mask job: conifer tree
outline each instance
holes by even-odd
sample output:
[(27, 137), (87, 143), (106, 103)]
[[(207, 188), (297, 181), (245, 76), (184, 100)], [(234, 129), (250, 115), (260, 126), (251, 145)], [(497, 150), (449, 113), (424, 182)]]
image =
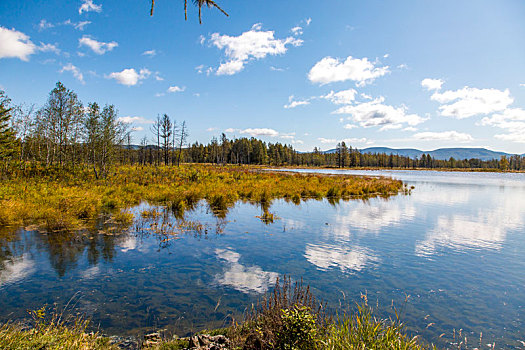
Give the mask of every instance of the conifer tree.
[(0, 160), (5, 160), (10, 158), (14, 153), (16, 142), (14, 131), (11, 126), (10, 123), (12, 116), (12, 109), (10, 106), (11, 100), (7, 96), (3, 90), (0, 90)]

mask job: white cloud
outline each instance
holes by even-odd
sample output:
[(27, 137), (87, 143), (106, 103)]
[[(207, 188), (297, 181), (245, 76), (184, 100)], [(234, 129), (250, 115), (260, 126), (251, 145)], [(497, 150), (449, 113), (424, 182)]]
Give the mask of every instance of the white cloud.
[(389, 72), (388, 66), (382, 67), (376, 67), (374, 63), (370, 62), (367, 57), (360, 59), (349, 56), (343, 61), (328, 56), (322, 59), (313, 66), (308, 74), (309, 80), (314, 83), (318, 83), (322, 85), (335, 82), (341, 82), (350, 80), (355, 81), (357, 86), (362, 86), (372, 82), (377, 78), (383, 76)]
[(69, 25), (74, 27), (76, 29), (82, 31), (86, 28), (84, 27), (92, 23), (91, 21), (87, 21), (73, 22), (69, 19), (60, 24), (67, 25)]
[(349, 129), (347, 130), (357, 128), (357, 125), (351, 124), (346, 124), (343, 126), (345, 129)]
[(347, 89), (349, 90), (345, 90), (337, 92), (331, 91), (326, 95), (320, 97), (328, 100), (335, 104), (351, 104), (355, 99), (355, 97), (357, 93), (357, 91), (353, 89)]
[(208, 132), (212, 132), (218, 129), (215, 127), (210, 127), (205, 130)]
[(124, 117), (119, 117), (118, 120), (120, 122), (128, 124), (134, 123), (139, 124), (153, 124), (154, 122), (143, 117), (137, 116), (126, 116)]
[(508, 134), (496, 134), (495, 137), (501, 140), (514, 142), (525, 143), (525, 110), (520, 108), (508, 108), (500, 113), (492, 115), (491, 117), (484, 117), (481, 121), (481, 125), (495, 127), (506, 130)]
[(233, 75), (243, 70), (244, 66), (244, 62), (242, 61), (237, 61), (233, 60), (227, 62), (220, 65), (216, 72), (217, 75)]
[(200, 66), (196, 66), (195, 69), (198, 72), (196, 73), (202, 74), (204, 72), (205, 68), (205, 66), (203, 65), (198, 65)]
[(322, 143), (323, 144), (334, 144), (334, 146), (337, 142), (337, 140), (335, 139), (329, 139), (320, 137), (319, 139), (318, 137), (318, 141)]
[(83, 75), (78, 68), (71, 63), (66, 64), (68, 65), (63, 66), (61, 70), (60, 69), (60, 73), (62, 73), (66, 71), (71, 72), (75, 78), (81, 82), (82, 84), (86, 83), (84, 81)]
[(293, 35), (299, 36), (297, 35), (302, 35), (303, 33), (303, 28), (299, 26), (298, 26), (291, 28), (291, 32), (293, 33)]
[(356, 105), (346, 105), (333, 112), (335, 114), (348, 114), (352, 120), (358, 123), (363, 127), (371, 127), (380, 126), (384, 128), (383, 130), (401, 127), (404, 123), (410, 126), (414, 126), (424, 122), (423, 118), (415, 114), (408, 114), (406, 106), (396, 107), (383, 104), (385, 98), (381, 97), (369, 102), (360, 103)]
[(85, 27), (86, 26), (92, 23), (91, 21), (80, 21), (82, 22), (72, 23), (72, 24), (76, 30), (77, 29), (81, 31), (83, 31)]
[(288, 139), (292, 140), (296, 138), (295, 137), (296, 133), (295, 132), (291, 132), (293, 133), (282, 134), (279, 136), (283, 139)]
[(491, 88), (489, 89), (483, 89), (471, 88), (467, 86), (461, 89), (455, 91), (449, 90), (442, 93), (436, 92), (430, 98), (442, 104), (439, 108), (441, 115), (462, 119), (471, 117), (475, 115), (486, 114), (504, 110), (514, 101), (508, 89), (503, 91)]
[(340, 142), (344, 142), (348, 146), (351, 144), (357, 144), (355, 143), (362, 144), (371, 144), (374, 142), (365, 138), (347, 138), (341, 139), (325, 138), (321, 137), (317, 139), (320, 143), (325, 144), (329, 144), (334, 146), (338, 143)]
[(280, 133), (273, 129), (267, 128), (248, 128), (240, 131), (241, 134), (247, 134), (251, 136), (269, 136), (274, 137), (280, 135), (278, 134)]
[(473, 140), (472, 136), (466, 133), (462, 133), (455, 131), (445, 131), (443, 132), (424, 132), (418, 133), (413, 135), (414, 138), (418, 140), (446, 141), (469, 142)]
[(421, 81), (421, 86), (429, 91), (436, 90), (440, 90), (444, 82), (442, 79), (436, 79), (426, 78)]
[(305, 18), (305, 22), (308, 27), (311, 23), (312, 21), (312, 19), (311, 18), (307, 18), (306, 20)]
[(97, 12), (101, 12), (102, 10), (102, 5), (98, 5), (93, 3), (93, 0), (83, 0), (83, 2), (81, 6), (78, 11), (80, 15), (81, 14), (84, 12), (90, 12), (92, 11)]
[(216, 71), (216, 75), (233, 75), (243, 70), (245, 64), (251, 60), (264, 58), (268, 55), (275, 55), (287, 53), (287, 45), (300, 46), (304, 41), (293, 37), (288, 37), (284, 39), (274, 39), (274, 31), (261, 31), (261, 24), (255, 24), (251, 29), (237, 36), (220, 35), (219, 33), (213, 33), (210, 38), (210, 42), (219, 49), (223, 50), (229, 61), (221, 64)]
[(61, 52), (56, 45), (52, 44), (47, 44), (41, 43), (39, 47), (38, 48), (39, 51), (46, 52), (52, 52), (58, 55)]
[(142, 69), (137, 73), (136, 69), (130, 68), (122, 70), (121, 72), (114, 72), (105, 77), (108, 79), (115, 79), (119, 83), (128, 86), (132, 86), (136, 85), (151, 75), (151, 72), (147, 69)]
[(168, 93), (172, 93), (181, 92), (185, 91), (186, 87), (185, 86), (181, 87), (177, 86), (170, 86), (167, 90)]
[(525, 87), (525, 83), (521, 83), (523, 84), (520, 84), (521, 87)]
[(274, 71), (278, 71), (280, 72), (285, 71), (285, 69), (272, 66), (270, 66), (270, 70)]
[(53, 28), (54, 26), (54, 24), (47, 22), (47, 20), (46, 19), (42, 19), (39, 23), (38, 25), (39, 31), (45, 30), (46, 29)]
[[(242, 135), (249, 135), (255, 137), (265, 136), (274, 137), (278, 137), (282, 139), (288, 140), (292, 143), (296, 143), (301, 144), (304, 142), (296, 139), (296, 132), (286, 133), (282, 133), (270, 128), (250, 128), (242, 129), (232, 128), (228, 128), (223, 131), (226, 133), (238, 133)], [(212, 129), (215, 130), (215, 128)]]
[(408, 69), (408, 65), (404, 63), (399, 65), (396, 67), (399, 69)]
[(24, 61), (28, 61), (31, 54), (35, 53), (37, 48), (31, 41), (29, 37), (25, 34), (14, 29), (9, 30), (9, 29), (0, 26), (0, 58), (18, 58)]
[(79, 47), (83, 46), (87, 46), (88, 47), (94, 52), (99, 55), (101, 55), (109, 51), (111, 51), (116, 47), (118, 46), (118, 43), (113, 41), (108, 43), (102, 42), (95, 40), (88, 36), (84, 35), (80, 40), (79, 38)]
[(152, 49), (154, 50), (148, 50), (143, 52), (142, 55), (153, 57), (154, 56), (157, 54), (156, 50)]
[(292, 95), (290, 96), (289, 97), (289, 102), (286, 106), (285, 104), (284, 107), (286, 109), (294, 108), (303, 105), (309, 105), (310, 103), (308, 99), (306, 100), (294, 100), (294, 96)]

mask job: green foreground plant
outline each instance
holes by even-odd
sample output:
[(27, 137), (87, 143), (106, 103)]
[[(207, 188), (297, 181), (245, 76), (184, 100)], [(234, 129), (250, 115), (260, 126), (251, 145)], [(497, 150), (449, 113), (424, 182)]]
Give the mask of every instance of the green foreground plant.
[(420, 350), (434, 347), (428, 347), (419, 342), (417, 337), (410, 337), (405, 333), (404, 326), (399, 319), (382, 319), (375, 317), (373, 309), (365, 301), (357, 306), (355, 313), (348, 315), (344, 314), (334, 319), (326, 311), (326, 305), (317, 301), (310, 291), (308, 286), (303, 286), (302, 281), (296, 283), (292, 286), (291, 280), (285, 277), (281, 284), (278, 280), (273, 293), (262, 300), (257, 307), (253, 308), (246, 321), (240, 325), (234, 325), (228, 334), (237, 348), (248, 349), (273, 349), (294, 350), (327, 349), (331, 350), (376, 349), (407, 349)]
[(88, 349), (118, 349), (118, 347), (111, 345), (108, 338), (103, 337), (96, 333), (86, 331), (89, 321), (79, 316), (63, 319), (61, 314), (54, 313), (47, 317), (45, 307), (35, 311), (30, 311), (33, 321), (31, 326), (19, 323), (7, 323), (0, 325), (0, 349), (12, 350), (39, 349), (77, 349), (81, 350)]

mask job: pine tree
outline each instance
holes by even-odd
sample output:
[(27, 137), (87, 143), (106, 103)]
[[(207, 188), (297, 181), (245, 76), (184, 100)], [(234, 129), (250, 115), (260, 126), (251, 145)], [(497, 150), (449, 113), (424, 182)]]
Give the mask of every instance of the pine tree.
[(11, 101), (7, 96), (3, 90), (0, 90), (0, 160), (4, 160), (8, 159), (13, 156), (16, 144), (16, 140), (14, 132), (10, 124), (10, 121), (12, 117), (12, 108), (8, 105), (10, 105)]

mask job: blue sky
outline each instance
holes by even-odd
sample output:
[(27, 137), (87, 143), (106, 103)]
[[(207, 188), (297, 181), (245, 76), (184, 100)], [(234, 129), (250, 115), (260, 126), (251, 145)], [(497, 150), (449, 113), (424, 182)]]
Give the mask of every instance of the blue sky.
[(190, 6), (188, 21), (184, 21), (183, 0), (157, 0), (154, 16), (149, 16), (149, 1), (75, 0), (71, 1), (3, 0), (0, 4), (0, 85), (16, 103), (44, 103), (49, 92), (59, 80), (77, 93), (82, 101), (115, 104), (123, 121), (133, 123), (135, 143), (149, 131), (151, 121), (159, 114), (166, 113), (178, 121), (186, 120), (192, 141), (207, 142), (224, 131), (229, 137), (254, 136), (269, 141), (293, 144), (298, 150), (329, 149), (342, 139), (354, 147), (387, 146), (396, 148), (411, 147), (429, 150), (441, 147), (483, 147), (513, 153), (525, 153), (525, 0), (407, 1), (366, 1), (332, 0), (320, 1), (216, 0), (231, 15), (227, 18), (215, 9), (203, 9), (203, 24), (199, 26), (196, 7)]

